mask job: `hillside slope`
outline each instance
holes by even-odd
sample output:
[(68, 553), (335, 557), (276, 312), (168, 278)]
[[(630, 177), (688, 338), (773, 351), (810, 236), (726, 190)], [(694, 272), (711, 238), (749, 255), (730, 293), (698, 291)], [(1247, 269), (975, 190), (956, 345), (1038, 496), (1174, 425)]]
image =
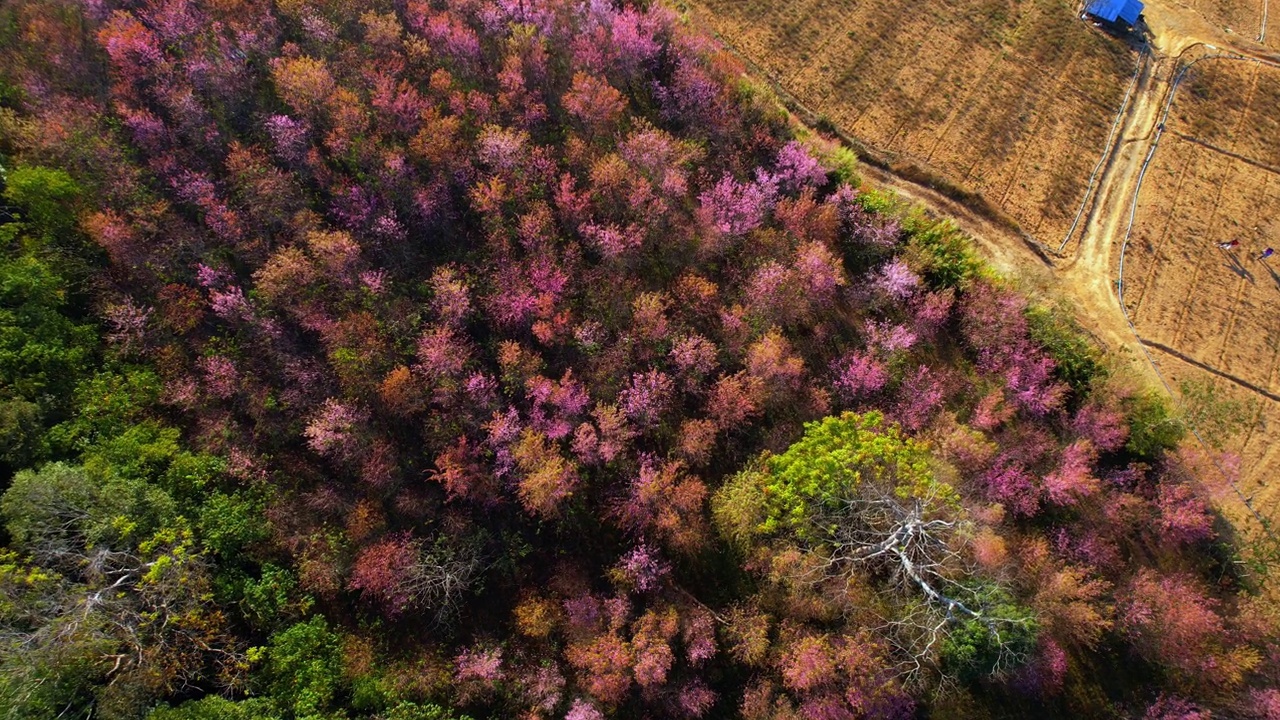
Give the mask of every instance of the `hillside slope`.
[(1277, 617), (1202, 491), (1208, 458), (1179, 444), (1182, 426), (1165, 405), (1111, 367), (1061, 311), (1034, 304), (977, 260), (962, 232), (861, 184), (851, 152), (797, 131), (731, 57), (665, 7), (566, 2), (253, 3), (230, 0), (113, 5), (24, 0), (0, 8), (0, 148), (5, 169), (0, 351), (6, 548), (0, 556), (0, 703), (14, 717), (198, 718), (697, 717), (784, 718), (1206, 716), (1211, 710), (1267, 718), (1279, 703)]

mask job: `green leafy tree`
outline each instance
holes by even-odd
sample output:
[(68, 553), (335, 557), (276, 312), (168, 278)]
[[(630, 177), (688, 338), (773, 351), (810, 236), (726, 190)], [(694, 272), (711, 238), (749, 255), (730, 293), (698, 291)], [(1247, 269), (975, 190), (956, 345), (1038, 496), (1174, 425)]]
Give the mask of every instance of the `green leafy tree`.
[(37, 405), (42, 416), (55, 421), (65, 412), (76, 383), (91, 361), (97, 343), (92, 327), (74, 322), (67, 313), (66, 283), (47, 263), (29, 254), (0, 259), (0, 401), (22, 400)]
[(90, 636), (80, 634), (65, 636), (60, 643), (28, 644), (36, 630), (47, 625), (58, 628), (63, 625), (50, 623), (50, 615), (57, 610), (67, 588), (65, 579), (57, 573), (33, 565), (12, 551), (0, 550), (0, 638), (0, 716), (8, 720), (42, 720), (60, 717), (87, 717), (93, 700), (93, 688), (102, 671), (96, 659), (110, 647)]
[(216, 696), (210, 696), (197, 700), (189, 701), (175, 707), (163, 705), (154, 709), (146, 716), (146, 720), (283, 720), (283, 716), (278, 713), (269, 699), (253, 698), (235, 701)]
[(1006, 590), (993, 583), (980, 583), (972, 589), (978, 605), (985, 608), (985, 615), (1008, 620), (1000, 623), (985, 622), (981, 617), (968, 617), (955, 622), (942, 645), (939, 658), (947, 672), (963, 680), (972, 681), (1007, 668), (1010, 660), (1029, 656), (1036, 643), (1038, 624), (1032, 613), (1013, 599)]
[(237, 555), (248, 550), (269, 537), (270, 530), (264, 516), (265, 504), (262, 498), (249, 491), (226, 492), (211, 492), (199, 507), (197, 520), (204, 546), (216, 556), (227, 561), (234, 561)]
[(98, 477), (138, 480), (155, 483), (180, 453), (179, 441), (180, 433), (176, 428), (164, 427), (154, 421), (148, 420), (125, 428), (120, 434), (102, 438), (83, 452), (83, 461), (87, 470)]
[(175, 516), (171, 499), (157, 488), (138, 482), (113, 482), (105, 484), (82, 467), (59, 462), (45, 465), (39, 471), (25, 470), (15, 476), (12, 485), (0, 500), (0, 511), (15, 548), (24, 551), (41, 564), (75, 570), (81, 554), (92, 548), (136, 542), (139, 536), (156, 531)]
[(347, 682), (344, 676), (339, 635), (330, 630), (327, 621), (321, 616), (316, 616), (305, 622), (297, 623), (273, 635), (265, 651), (258, 654), (265, 660), (261, 677), (262, 689), (298, 720), (344, 717), (338, 709), (340, 697), (347, 689)]
[(183, 449), (180, 441), (176, 443), (178, 451), (171, 456), (163, 473), (157, 478), (157, 483), (179, 502), (184, 508), (197, 507), (203, 504), (224, 477), (227, 464), (223, 458), (203, 453), (194, 453)]
[(73, 417), (51, 429), (48, 435), (51, 444), (65, 452), (81, 452), (100, 442), (123, 434), (134, 425), (148, 421), (151, 410), (159, 400), (162, 387), (159, 377), (150, 369), (128, 366), (103, 370), (80, 380), (75, 387), (73, 397), (75, 411)]
[[(71, 413), (74, 387), (91, 366), (99, 344), (94, 327), (81, 321), (83, 302), (71, 297), (68, 273), (72, 266), (69, 246), (78, 239), (73, 208), (82, 191), (64, 171), (38, 167), (19, 167), (3, 176), (0, 209), (0, 474), (6, 481), (13, 471), (48, 458), (52, 451), (45, 435), (46, 427), (64, 420)], [(83, 271), (71, 273), (82, 278)]]
[(241, 605), (243, 615), (255, 628), (268, 629), (297, 618), (311, 608), (314, 599), (300, 591), (296, 575), (288, 569), (267, 564), (262, 567), (260, 578), (248, 578), (243, 581)]
[(826, 530), (813, 527), (813, 519), (830, 511), (838, 511), (863, 488), (887, 488), (901, 498), (931, 498), (940, 503), (954, 503), (956, 496), (953, 489), (934, 480), (924, 446), (902, 435), (898, 427), (886, 424), (879, 412), (848, 413), (807, 424), (804, 436), (783, 453), (767, 458), (763, 489), (766, 499), (766, 512), (760, 531), (771, 532), (786, 529), (803, 537)]
[(30, 464), (45, 453), (44, 432), (41, 409), (37, 404), (18, 399), (0, 401), (0, 462), (11, 467), (23, 467)]
[(20, 219), (48, 240), (58, 237), (66, 237), (73, 233), (76, 214), (73, 209), (82, 194), (82, 189), (65, 170), (34, 166), (20, 166), (4, 175), (4, 200), (20, 208)]

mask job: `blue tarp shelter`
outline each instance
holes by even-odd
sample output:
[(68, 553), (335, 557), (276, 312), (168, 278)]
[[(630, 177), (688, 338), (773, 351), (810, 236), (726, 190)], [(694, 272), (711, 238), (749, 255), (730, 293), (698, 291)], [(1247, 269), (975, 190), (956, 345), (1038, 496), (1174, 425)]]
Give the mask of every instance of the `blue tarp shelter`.
[(1086, 13), (1101, 20), (1114, 23), (1123, 22), (1131, 26), (1136, 23), (1143, 9), (1143, 3), (1138, 0), (1091, 0), (1086, 9)]

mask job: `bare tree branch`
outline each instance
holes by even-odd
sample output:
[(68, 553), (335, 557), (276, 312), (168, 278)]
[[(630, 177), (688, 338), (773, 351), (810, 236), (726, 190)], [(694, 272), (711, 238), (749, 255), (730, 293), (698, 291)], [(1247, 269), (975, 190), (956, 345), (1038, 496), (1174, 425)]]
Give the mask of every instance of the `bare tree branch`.
[(918, 681), (934, 663), (941, 649), (963, 623), (974, 622), (985, 628), (997, 650), (988, 671), (996, 674), (1021, 662), (1020, 634), (1032, 629), (1033, 621), (1027, 616), (999, 614), (986, 606), (975, 586), (976, 575), (960, 551), (967, 528), (964, 522), (949, 516), (955, 512), (934, 489), (919, 496), (902, 497), (892, 483), (892, 473), (884, 473), (878, 482), (870, 478), (814, 506), (820, 509), (809, 516), (805, 544), (822, 561), (806, 570), (806, 580), (817, 583), (833, 578), (880, 577), (902, 602), (894, 616), (883, 626), (903, 658), (902, 673), (908, 681)]

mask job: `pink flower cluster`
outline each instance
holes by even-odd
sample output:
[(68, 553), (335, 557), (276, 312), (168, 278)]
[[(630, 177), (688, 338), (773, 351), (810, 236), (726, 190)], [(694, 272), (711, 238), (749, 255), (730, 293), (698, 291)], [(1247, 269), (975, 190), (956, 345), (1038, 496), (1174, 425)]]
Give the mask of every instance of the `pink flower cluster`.
[(888, 380), (888, 370), (882, 363), (866, 353), (855, 351), (845, 355), (833, 363), (832, 370), (835, 374), (834, 387), (848, 402), (857, 402), (875, 394), (885, 387)]
[(670, 564), (662, 559), (661, 555), (656, 549), (644, 544), (639, 544), (622, 557), (618, 564), (617, 568), (629, 584), (638, 592), (647, 592), (657, 588), (661, 582), (670, 572)]
[(780, 186), (785, 192), (797, 192), (802, 188), (808, 186), (820, 186), (826, 183), (827, 174), (818, 159), (814, 158), (804, 146), (797, 141), (790, 141), (779, 151), (776, 169), (774, 175)]
[(698, 199), (718, 231), (729, 236), (741, 236), (760, 226), (773, 206), (776, 199), (776, 190), (771, 184), (755, 182), (740, 183), (729, 175), (724, 175), (716, 185), (700, 194)]
[(309, 448), (323, 456), (333, 458), (341, 458), (351, 455), (357, 447), (357, 434), (359, 427), (367, 418), (366, 412), (354, 406), (329, 398), (308, 424), (304, 432)]
[(674, 386), (672, 379), (660, 370), (651, 369), (645, 372), (633, 374), (628, 386), (620, 395), (620, 404), (625, 415), (641, 426), (650, 426), (657, 423), (672, 401)]
[(505, 676), (502, 667), (502, 648), (469, 648), (458, 655), (455, 659), (455, 677), (459, 682), (472, 681), (481, 681), (490, 683), (500, 681)]
[(901, 258), (894, 258), (880, 269), (875, 281), (877, 286), (889, 296), (898, 300), (907, 300), (913, 296), (921, 284), (919, 276), (914, 273)]

